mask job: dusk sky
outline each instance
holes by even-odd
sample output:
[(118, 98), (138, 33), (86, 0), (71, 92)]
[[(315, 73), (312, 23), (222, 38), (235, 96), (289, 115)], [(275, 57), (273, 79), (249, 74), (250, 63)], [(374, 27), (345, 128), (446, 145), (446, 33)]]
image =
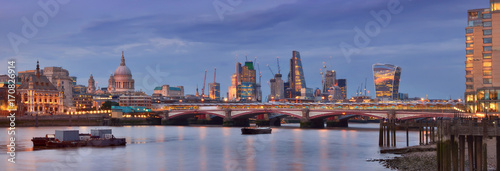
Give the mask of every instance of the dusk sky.
[[(288, 73), (293, 50), (300, 51), (307, 87), (316, 89), (321, 87), (320, 69), (325, 61), (328, 69), (336, 70), (338, 78), (347, 78), (348, 97), (354, 95), (358, 86), (368, 80), (369, 95), (374, 96), (372, 65), (376, 63), (388, 63), (402, 67), (400, 92), (408, 93), (410, 97), (424, 97), (427, 93), (430, 99), (445, 98), (463, 98), (464, 89), (465, 31), (468, 9), (489, 8), (489, 0), (325, 0), (317, 1), (295, 0), (257, 0), (247, 1), (229, 0), (181, 1), (163, 0), (143, 1), (121, 0), (99, 1), (57, 1), (58, 9), (51, 5), (49, 14), (38, 3), (48, 1), (19, 1), (7, 0), (0, 7), (0, 73), (7, 73), (7, 59), (16, 59), (18, 71), (35, 69), (37, 59), (41, 67), (60, 66), (68, 70), (71, 76), (78, 76), (78, 84), (86, 85), (91, 72), (100, 87), (107, 87), (109, 75), (120, 65), (121, 51), (125, 51), (126, 64), (131, 69), (137, 90), (152, 94), (154, 87), (166, 84), (173, 86), (181, 85), (185, 86), (185, 94), (195, 94), (197, 83), (201, 92), (205, 68), (207, 71), (207, 82), (213, 82), (213, 69), (217, 68), (217, 82), (221, 83), (221, 96), (226, 97), (231, 76), (235, 71), (235, 62), (245, 62), (245, 53), (251, 61), (256, 57), (262, 73), (262, 87), (264, 99), (271, 92), (266, 82), (273, 77), (266, 64), (270, 65), (273, 72), (277, 73), (276, 59), (279, 55), (281, 71), (285, 80)], [(352, 54), (342, 52), (341, 43), (356, 48)], [(368, 40), (360, 43), (358, 27)], [(378, 18), (371, 13), (384, 14), (391, 14), (389, 19), (385, 16)], [(37, 31), (27, 29), (25, 25), (32, 25)]]

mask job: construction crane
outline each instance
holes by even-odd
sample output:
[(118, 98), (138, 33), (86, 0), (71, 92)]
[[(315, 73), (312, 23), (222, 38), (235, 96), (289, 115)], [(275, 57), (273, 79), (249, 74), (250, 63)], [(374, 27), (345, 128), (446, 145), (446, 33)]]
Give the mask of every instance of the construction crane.
[(258, 68), (259, 76), (259, 86), (261, 83), (262, 72), (260, 70), (260, 64), (258, 63), (256, 63)]
[(204, 99), (205, 95), (204, 97), (205, 93), (204, 95), (205, 92), (204, 89), (205, 91), (206, 78), (207, 70), (205, 70), (204, 79), (204, 81), (202, 91), (202, 99)]
[(267, 66), (271, 72), (274, 77), (274, 73), (268, 63)]
[[(278, 74), (280, 74), (280, 70), (279, 61), (279, 56), (277, 56), (277, 64), (278, 70)], [(273, 75), (274, 75), (274, 74), (273, 73)]]

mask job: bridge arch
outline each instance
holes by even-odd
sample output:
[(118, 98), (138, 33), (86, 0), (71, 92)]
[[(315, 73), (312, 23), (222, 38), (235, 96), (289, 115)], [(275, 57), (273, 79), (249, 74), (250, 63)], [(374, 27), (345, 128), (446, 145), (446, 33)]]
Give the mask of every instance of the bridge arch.
[(248, 118), (256, 116), (262, 114), (267, 114), (274, 113), (281, 114), (294, 117), (297, 118), (302, 118), (302, 115), (297, 113), (302, 111), (292, 111), (274, 110), (267, 110), (263, 109), (261, 110), (257, 110), (247, 111), (233, 115), (232, 116), (233, 119), (238, 118)]
[(192, 111), (185, 111), (177, 112), (173, 111), (169, 113), (169, 119), (183, 119), (192, 117), (198, 115), (206, 114), (213, 115), (223, 118), (225, 118), (225, 115), (221, 114), (220, 112), (208, 111), (201, 111), (196, 110)]
[[(382, 119), (387, 117), (387, 114), (385, 113), (373, 113), (369, 112), (353, 111), (334, 111), (326, 113), (312, 116), (308, 117), (311, 119), (325, 119), (334, 116), (347, 116), (349, 117), (343, 119), (348, 119), (357, 116), (361, 116), (374, 117), (378, 119)], [(351, 115), (350, 117), (348, 116)]]

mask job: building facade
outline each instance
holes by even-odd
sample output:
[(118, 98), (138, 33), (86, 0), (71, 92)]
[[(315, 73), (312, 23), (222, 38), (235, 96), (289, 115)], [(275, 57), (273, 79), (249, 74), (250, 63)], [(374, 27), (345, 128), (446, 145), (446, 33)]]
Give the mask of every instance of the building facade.
[(151, 96), (143, 95), (123, 95), (119, 97), (119, 105), (122, 106), (129, 106), (140, 107), (144, 107), (147, 109), (151, 109), (152, 98)]
[(18, 110), (22, 113), (29, 115), (38, 114), (43, 115), (63, 113), (65, 112), (63, 108), (63, 91), (58, 90), (56, 86), (51, 83), (48, 78), (42, 75), (40, 70), (38, 60), (37, 62), (37, 67), (34, 74), (25, 74), (22, 78), (22, 83), (18, 89), (17, 88), (18, 97), (20, 97), (20, 101), (18, 105)]
[(301, 92), (302, 88), (307, 88), (304, 76), (300, 54), (298, 51), (293, 51), (292, 57), (290, 60), (290, 72), (288, 76), (289, 89), (288, 97), (285, 98), (294, 98), (297, 96), (301, 96)]
[(209, 98), (213, 100), (220, 100), (221, 96), (220, 95), (220, 83), (210, 83), (208, 84), (209, 90)]
[(333, 70), (327, 70), (325, 74), (323, 88), (323, 93), (327, 93), (329, 88), (330, 88), (336, 85), (336, 72)]
[(163, 85), (160, 87), (156, 87), (154, 90), (154, 94), (152, 95), (156, 97), (159, 96), (164, 97), (172, 99), (184, 99), (184, 87), (182, 86), (171, 87), (170, 85)]
[(389, 64), (374, 64), (373, 67), (374, 82), (376, 94), (376, 97), (382, 100), (397, 100), (398, 98), (399, 85), (401, 72), (401, 68), (397, 66)]
[(73, 102), (72, 97), (73, 99), (73, 79), (69, 76), (69, 72), (61, 67), (44, 67), (43, 71), (43, 75), (46, 76), (49, 81), (54, 85), (55, 85), (58, 90), (63, 91), (63, 105), (68, 108), (69, 107), (73, 106)]
[(498, 94), (500, 91), (500, 67), (500, 44), (497, 43), (496, 39), (500, 38), (500, 0), (490, 0), (490, 8), (468, 10), (468, 21), (465, 30), (466, 46), (465, 50), (466, 54), (465, 67), (465, 80), (466, 89), (464, 94), (465, 96), (466, 111), (474, 113), (479, 112), (498, 112), (498, 105), (500, 101)]
[(284, 94), (284, 81), (282, 80), (282, 76), (280, 73), (276, 73), (278, 74), (275, 74), (274, 78), (270, 80), (271, 92), (269, 101), (270, 100), (277, 100), (282, 99), (285, 97)]
[(228, 87), (228, 100), (235, 101), (257, 101), (258, 99), (257, 93), (260, 93), (257, 91), (256, 76), (256, 70), (254, 69), (254, 65), (252, 61), (246, 61), (243, 67), (239, 61), (236, 65), (236, 72), (232, 75), (231, 80), (231, 86)]
[(113, 79), (114, 77), (115, 84), (114, 88), (116, 93), (134, 92), (135, 88), (135, 82), (133, 78), (132, 79), (132, 74), (131, 70), (127, 67), (125, 63), (124, 52), (122, 51), (121, 61), (120, 64), (115, 71), (114, 74)]
[(347, 99), (347, 85), (346, 87), (347, 82), (346, 79), (338, 79), (337, 82), (338, 87), (340, 87), (342, 96), (342, 99)]

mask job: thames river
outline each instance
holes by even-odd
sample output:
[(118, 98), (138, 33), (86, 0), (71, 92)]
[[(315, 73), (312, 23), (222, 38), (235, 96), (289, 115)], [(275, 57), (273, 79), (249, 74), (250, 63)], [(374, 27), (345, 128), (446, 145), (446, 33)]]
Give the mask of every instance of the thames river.
[[(368, 162), (367, 159), (377, 159), (393, 157), (389, 154), (380, 154), (378, 144), (378, 124), (363, 124), (349, 123), (350, 129), (300, 129), (294, 124), (286, 124), (286, 128), (273, 128), (273, 134), (249, 135), (241, 135), (240, 128), (220, 127), (159, 126), (90, 127), (22, 127), (16, 128), (16, 164), (8, 162), (7, 147), (8, 139), (7, 128), (1, 129), (5, 132), (0, 134), (0, 154), (2, 170), (12, 171), (17, 170), (131, 170), (177, 170), (181, 171), (240, 170), (304, 170), (321, 171), (338, 170), (342, 171), (353, 170), (389, 170), (377, 162)], [(86, 134), (95, 128), (112, 128), (113, 134), (117, 137), (125, 137), (128, 145), (121, 147), (89, 147), (58, 149), (34, 150), (30, 138), (37, 136), (43, 136), (47, 134), (53, 134), (54, 130), (77, 129)], [(398, 147), (406, 146), (405, 132), (398, 132), (397, 139)], [(410, 145), (417, 145), (418, 132), (410, 132)]]

